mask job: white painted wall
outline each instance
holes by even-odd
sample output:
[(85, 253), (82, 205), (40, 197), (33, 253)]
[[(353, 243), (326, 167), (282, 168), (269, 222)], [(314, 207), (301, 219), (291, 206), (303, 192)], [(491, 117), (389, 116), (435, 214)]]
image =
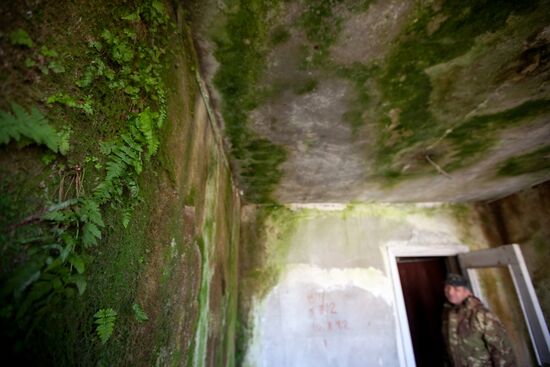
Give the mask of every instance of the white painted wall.
[(391, 311), (392, 296), (387, 277), (379, 270), (354, 268), (344, 269), (325, 269), (305, 264), (292, 266), (282, 281), (273, 289), (260, 307), (257, 320), (258, 341), (251, 351), (249, 361), (256, 365), (267, 366), (366, 366), (396, 366), (395, 342), (393, 332), (394, 322)]
[[(443, 244), (459, 244), (458, 228), (446, 208), (422, 208), (411, 205), (393, 205), (367, 204), (350, 210), (307, 208), (295, 209), (297, 222), (287, 244), (286, 256), (272, 256), (272, 261), (283, 262), (277, 265), (282, 269), (278, 283), (261, 299), (254, 298), (252, 313), (253, 331), (245, 361), (246, 366), (278, 367), (283, 366), (309, 367), (338, 366), (400, 366), (406, 358), (399, 329), (399, 319), (386, 246), (397, 243), (413, 247), (420, 244), (437, 247)], [(268, 254), (277, 252), (269, 246), (281, 246), (280, 234), (271, 236), (268, 230), (265, 247)]]

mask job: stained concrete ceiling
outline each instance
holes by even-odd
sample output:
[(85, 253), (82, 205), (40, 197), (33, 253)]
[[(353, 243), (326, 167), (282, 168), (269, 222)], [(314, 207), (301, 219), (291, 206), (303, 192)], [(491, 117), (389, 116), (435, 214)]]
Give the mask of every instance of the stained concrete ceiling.
[(249, 202), (277, 202), (286, 203), (371, 201), (469, 201), (495, 198), (550, 178), (550, 1), (414, 0), (292, 0), (266, 1), (252, 0), (214, 1), (195, 1), (187, 10), (199, 54), (202, 72), (211, 95), (218, 122), (223, 128), (235, 175)]

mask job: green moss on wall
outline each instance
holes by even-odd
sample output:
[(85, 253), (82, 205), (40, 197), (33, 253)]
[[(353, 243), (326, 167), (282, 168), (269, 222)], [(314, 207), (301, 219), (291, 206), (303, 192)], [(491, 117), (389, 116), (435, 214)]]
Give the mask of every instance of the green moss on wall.
[(341, 18), (334, 14), (334, 6), (341, 1), (335, 0), (311, 0), (302, 3), (303, 8), (298, 21), (298, 25), (305, 33), (311, 44), (307, 49), (304, 66), (317, 66), (325, 62), (329, 52), (329, 48), (336, 40), (341, 28)]
[[(317, 87), (319, 81), (315, 78), (309, 78), (295, 85), (282, 84), (275, 82), (266, 87), (257, 87), (265, 70), (266, 56), (272, 47), (287, 42), (290, 37), (289, 27), (294, 27), (304, 32), (308, 40), (308, 44), (304, 46), (302, 68), (311, 70), (331, 64), (328, 60), (329, 48), (336, 40), (340, 31), (341, 22), (340, 17), (335, 11), (337, 5), (351, 11), (365, 11), (372, 1), (368, 0), (357, 2), (338, 0), (323, 1), (315, 0), (299, 2), (300, 12), (294, 23), (283, 25), (280, 19), (289, 4), (284, 2), (269, 2), (256, 0), (247, 2), (233, 1), (226, 14), (226, 22), (222, 25), (216, 25), (213, 38), (216, 45), (215, 57), (220, 63), (220, 67), (214, 78), (214, 84), (222, 94), (223, 100), (221, 108), (231, 143), (231, 155), (238, 161), (239, 175), (248, 201), (260, 203), (268, 203), (273, 201), (271, 194), (282, 175), (279, 167), (286, 159), (286, 153), (283, 147), (274, 144), (269, 140), (256, 136), (248, 126), (248, 116), (252, 110), (269, 99), (279, 95), (283, 90), (290, 89), (299, 95), (313, 92)], [(363, 89), (359, 89), (358, 96), (359, 102), (352, 102), (352, 106), (346, 116), (353, 126), (360, 126), (362, 101), (368, 98)]]
[(522, 122), (529, 122), (536, 117), (550, 113), (550, 100), (546, 99), (528, 101), (514, 108), (493, 114), (476, 116), (462, 123), (448, 134), (448, 138), (453, 144), (455, 150), (452, 162), (445, 166), (450, 170), (455, 169), (471, 163), (475, 159), (498, 141), (498, 135), (494, 136), (496, 131), (512, 126)]
[(290, 33), (288, 31), (284, 26), (280, 25), (274, 28), (270, 36), (271, 45), (274, 46), (285, 43), (290, 37)]
[(291, 211), (288, 207), (277, 205), (261, 205), (247, 208), (247, 212), (242, 219), (241, 238), (241, 246), (239, 258), (240, 273), (239, 286), (239, 315), (236, 324), (236, 365), (241, 366), (244, 360), (248, 340), (252, 337), (252, 323), (250, 311), (254, 301), (264, 298), (267, 294), (276, 284), (284, 270), (285, 263), (284, 259), (288, 253), (291, 238), (299, 222), (303, 217), (299, 213)]
[[(504, 26), (507, 19), (511, 14), (522, 15), (534, 10), (537, 2), (514, 2), (468, 1), (466, 2), (445, 2), (437, 13), (431, 6), (419, 9), (403, 32), (398, 43), (386, 60), (383, 74), (378, 81), (386, 104), (380, 111), (379, 124), (381, 133), (377, 153), (377, 164), (380, 174), (393, 179), (402, 178), (420, 173), (435, 172), (423, 156), (430, 155), (434, 160), (441, 159), (447, 162), (445, 168), (450, 170), (465, 165), (463, 159), (476, 157), (495, 142), (487, 138), (506, 126), (502, 121), (509, 124), (529, 118), (534, 109), (539, 114), (547, 111), (547, 101), (534, 101), (497, 114), (478, 117), (455, 123), (447, 140), (446, 131), (449, 127), (448, 121), (438, 121), (432, 113), (430, 108), (431, 82), (425, 71), (428, 67), (446, 62), (467, 52), (474, 44), (477, 37), (487, 32), (493, 32)], [(451, 151), (456, 151), (449, 161), (439, 153), (427, 148), (439, 140), (445, 140), (437, 144), (443, 146), (450, 143)], [(446, 18), (433, 34), (429, 29), (429, 22), (438, 14)], [(416, 172), (403, 172), (401, 168), (417, 156)], [(390, 117), (392, 110), (398, 113), (398, 120), (392, 121)]]
[(550, 144), (525, 154), (513, 157), (501, 164), (498, 170), (498, 175), (503, 176), (514, 176), (529, 173), (550, 170)]
[(309, 93), (313, 91), (317, 88), (318, 84), (318, 79), (308, 78), (303, 83), (299, 84), (294, 87), (294, 90), (297, 95), (301, 95)]
[(352, 12), (365, 12), (373, 0), (362, 0), (358, 1), (342, 0), (303, 0), (297, 2), (300, 6), (300, 14), (294, 25), (304, 32), (310, 44), (304, 45), (303, 54), (302, 68), (307, 69), (326, 69), (327, 65), (332, 64), (329, 58), (330, 52), (330, 48), (337, 40), (341, 31), (343, 19), (342, 9)]
[[(50, 2), (1, 4), (2, 33), (21, 27), (27, 30), (37, 48), (30, 49), (8, 44), (8, 38), (0, 37), (0, 45), (6, 52), (0, 72), (4, 94), (0, 97), (0, 108), (5, 108), (11, 99), (27, 106), (36, 105), (56, 128), (68, 127), (72, 130), (71, 148), (66, 156), (56, 156), (39, 146), (13, 143), (0, 146), (0, 209), (2, 264), (0, 271), (1, 298), (0, 311), (0, 338), (6, 358), (17, 357), (23, 365), (178, 365), (189, 356), (198, 314), (223, 318), (235, 309), (208, 309), (209, 286), (199, 289), (202, 265), (195, 238), (213, 239), (213, 220), (238, 224), (238, 204), (232, 200), (232, 185), (228, 184), (227, 196), (212, 194), (207, 204), (203, 202), (206, 171), (212, 174), (222, 165), (219, 151), (206, 131), (206, 138), (192, 144), (200, 129), (191, 128), (196, 92), (194, 54), (185, 29), (176, 29), (177, 18), (170, 3), (159, 0), (92, 2), (78, 0), (60, 4)], [(73, 242), (82, 261), (59, 270), (75, 279), (84, 279), (85, 290), (81, 296), (75, 284), (55, 285), (64, 296), (37, 295), (41, 302), (26, 324), (8, 316), (14, 308), (4, 291), (5, 281), (12, 275), (10, 266), (30, 264), (35, 249), (45, 245), (44, 272), (62, 253), (51, 233), (73, 234), (67, 230), (73, 223), (49, 223), (42, 219), (43, 209), (67, 199), (88, 197), (105, 177), (106, 160), (103, 153), (120, 134), (139, 129), (129, 117), (144, 110), (157, 111), (160, 106), (169, 119), (144, 119), (141, 123), (155, 126), (149, 132), (149, 143), (158, 138), (156, 149), (146, 142), (138, 148), (140, 174), (133, 176), (130, 186), (115, 182), (116, 194), (100, 204), (100, 216), (105, 224), (95, 246), (81, 241), (84, 228), (77, 223)], [(113, 334), (107, 344), (102, 344), (96, 334), (93, 315), (99, 308), (113, 308), (118, 314)], [(78, 104), (91, 100), (95, 112), (90, 114), (71, 104), (47, 103), (48, 97), (62, 90)], [(21, 233), (30, 243), (20, 241), (4, 229), (20, 222), (28, 215), (36, 215), (30, 226), (23, 225)], [(208, 219), (204, 228), (194, 223), (194, 213), (203, 213), (206, 204)], [(150, 319), (146, 322), (137, 320), (133, 308), (138, 303)], [(81, 83), (89, 67), (99, 66), (90, 84)], [(17, 251), (6, 256), (7, 237), (18, 240), (12, 244)], [(61, 56), (44, 56), (41, 46), (53, 49)], [(133, 54), (134, 59), (123, 66), (118, 61)], [(25, 58), (36, 59), (33, 66), (24, 66)], [(28, 237), (31, 226), (38, 238)], [(53, 57), (61, 65), (48, 66)], [(228, 172), (223, 181), (226, 185), (231, 179)], [(130, 159), (118, 150), (121, 159)], [(232, 349), (222, 349), (231, 357)], [(158, 148), (159, 155), (148, 154)]]
[(334, 69), (337, 75), (350, 81), (355, 89), (355, 96), (349, 103), (347, 110), (344, 114), (344, 118), (352, 127), (352, 131), (354, 135), (357, 133), (358, 129), (365, 124), (365, 120), (363, 116), (365, 110), (372, 108), (370, 92), (371, 92), (367, 86), (368, 81), (380, 72), (379, 66), (373, 65), (367, 65), (356, 62), (349, 66), (334, 65), (330, 67)]
[(265, 66), (266, 46), (270, 40), (270, 18), (277, 7), (277, 2), (253, 1), (233, 3), (233, 12), (228, 12), (226, 26), (215, 35), (216, 48), (215, 56), (221, 65), (214, 79), (214, 84), (223, 96), (222, 111), (226, 126), (226, 130), (231, 142), (231, 153), (239, 163), (239, 175), (246, 189), (247, 198), (254, 202), (271, 202), (270, 194), (281, 177), (279, 166), (287, 158), (283, 148), (255, 135), (248, 126), (248, 114), (257, 104), (258, 95), (256, 85)]
[[(215, 56), (220, 65), (214, 79), (215, 86), (222, 93), (221, 108), (240, 180), (248, 201), (259, 203), (273, 202), (272, 193), (282, 176), (281, 165), (288, 158), (284, 148), (254, 133), (249, 126), (249, 115), (253, 110), (278, 98), (288, 91), (301, 95), (314, 92), (323, 79), (342, 78), (350, 82), (353, 92), (342, 118), (351, 125), (354, 139), (360, 131), (372, 138), (365, 161), (375, 160), (374, 171), (368, 171), (371, 177), (389, 185), (420, 176), (438, 174), (437, 165), (447, 172), (466, 167), (480, 159), (498, 140), (499, 133), (511, 126), (528, 123), (538, 116), (548, 113), (548, 100), (529, 101), (497, 113), (444, 120), (437, 113), (448, 105), (452, 107), (463, 102), (438, 93), (445, 88), (444, 83), (453, 84), (452, 75), (443, 81), (434, 79), (429, 70), (456, 60), (473, 64), (478, 58), (494, 64), (496, 70), (503, 65), (503, 60), (488, 61), (491, 48), (499, 47), (491, 42), (485, 43), (481, 39), (491, 34), (517, 36), (529, 24), (523, 19), (532, 19), (531, 27), (542, 24), (540, 15), (541, 1), (474, 1), (430, 3), (415, 3), (407, 14), (399, 35), (392, 42), (385, 57), (369, 64), (339, 64), (331, 53), (348, 15), (368, 11), (372, 1), (329, 0), (302, 0), (269, 2), (260, 0), (242, 1), (226, 1), (214, 23), (208, 26), (216, 47)], [(276, 58), (286, 43), (299, 41), (301, 43), (284, 50), (293, 54), (291, 64), (295, 62), (307, 78), (289, 82), (272, 70), (266, 70), (267, 58), (272, 51)], [(495, 71), (494, 87), (503, 82), (501, 72)]]

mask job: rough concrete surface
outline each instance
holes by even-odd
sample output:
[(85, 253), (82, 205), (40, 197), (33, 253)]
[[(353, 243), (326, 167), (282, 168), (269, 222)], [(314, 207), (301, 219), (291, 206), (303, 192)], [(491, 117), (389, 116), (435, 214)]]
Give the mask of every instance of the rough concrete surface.
[[(476, 11), (469, 2), (459, 9), (449, 3), (437, 1), (379, 1), (345, 2), (329, 6), (314, 2), (292, 1), (273, 5), (271, 11), (258, 13), (259, 28), (246, 36), (243, 50), (235, 42), (224, 45), (224, 50), (237, 53), (254, 52), (253, 63), (232, 65), (241, 75), (247, 68), (251, 70), (246, 85), (249, 95), (214, 94), (215, 106), (227, 106), (226, 113), (219, 113), (220, 125), (232, 110), (246, 111), (247, 119), (232, 127), (249, 131), (286, 151), (286, 161), (271, 164), (269, 171), (280, 171), (270, 193), (273, 200), (284, 203), (303, 202), (345, 202), (362, 200), (403, 201), (459, 201), (499, 197), (549, 178), (547, 167), (505, 178), (497, 176), (499, 165), (519, 152), (527, 153), (541, 142), (550, 118), (549, 49), (550, 16), (546, 10), (548, 1), (535, 2), (527, 9), (514, 5), (499, 19), (489, 3)], [(197, 39), (204, 52), (203, 67), (209, 81), (218, 69), (211, 67), (218, 49), (203, 25)], [(474, 124), (469, 135), (453, 140), (447, 135), (474, 118), (484, 116), (499, 118), (499, 113), (510, 117), (510, 121), (485, 122), (482, 134)], [(462, 167), (454, 154), (465, 144), (475, 143)], [(230, 21), (237, 18), (239, 6), (229, 9), (216, 9)], [(249, 158), (232, 157), (235, 167), (250, 164)], [(499, 141), (488, 149), (480, 148), (487, 140), (485, 136)], [(246, 188), (249, 176), (262, 173), (246, 172), (247, 177), (238, 177)], [(224, 28), (224, 22), (209, 26), (218, 31)], [(538, 110), (529, 109), (529, 103), (539, 103)], [(524, 135), (518, 139), (508, 138), (519, 132)], [(445, 177), (446, 170), (451, 170), (452, 181)], [(255, 98), (249, 104), (242, 101), (251, 96)], [(231, 146), (243, 146), (237, 141), (230, 141)], [(434, 158), (431, 163), (423, 156), (428, 154)], [(449, 50), (440, 51), (443, 44)]]

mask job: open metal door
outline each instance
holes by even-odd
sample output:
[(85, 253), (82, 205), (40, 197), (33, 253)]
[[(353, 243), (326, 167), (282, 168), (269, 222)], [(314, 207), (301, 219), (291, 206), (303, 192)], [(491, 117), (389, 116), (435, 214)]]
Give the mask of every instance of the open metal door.
[(469, 278), (473, 293), (477, 296), (481, 295), (479, 286), (473, 273), (473, 269), (477, 268), (500, 267), (507, 267), (510, 271), (530, 335), (538, 363), (542, 366), (550, 365), (550, 335), (542, 313), (540, 305), (534, 289), (519, 246), (515, 244), (460, 254), (458, 256), (463, 273)]

